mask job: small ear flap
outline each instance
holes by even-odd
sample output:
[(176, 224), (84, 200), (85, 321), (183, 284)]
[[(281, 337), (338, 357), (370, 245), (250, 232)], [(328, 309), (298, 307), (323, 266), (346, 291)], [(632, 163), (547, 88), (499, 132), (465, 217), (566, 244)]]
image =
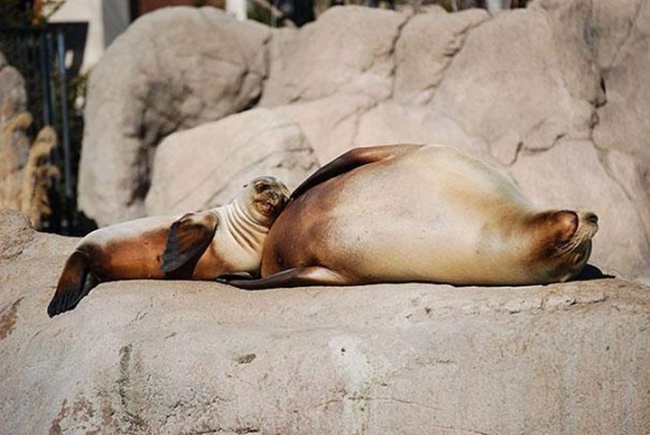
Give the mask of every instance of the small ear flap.
[(186, 214), (172, 224), (168, 234), (165, 250), (162, 256), (162, 263), (161, 268), (166, 274), (177, 270), (186, 264), (193, 260), (197, 260), (205, 251), (212, 241), (218, 224), (218, 218), (214, 213), (208, 211), (199, 213), (190, 213)]

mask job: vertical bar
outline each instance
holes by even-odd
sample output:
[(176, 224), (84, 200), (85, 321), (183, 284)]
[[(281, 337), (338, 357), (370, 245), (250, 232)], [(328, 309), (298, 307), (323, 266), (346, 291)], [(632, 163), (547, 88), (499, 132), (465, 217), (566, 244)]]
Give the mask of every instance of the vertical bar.
[(43, 125), (49, 125), (51, 117), (49, 107), (48, 76), (49, 78), (48, 69), (48, 64), (49, 60), (47, 54), (47, 44), (45, 32), (40, 32), (40, 49), (41, 65), (40, 70), (42, 91), (43, 111)]
[[(58, 133), (59, 131), (56, 113), (56, 92), (54, 67), (55, 57), (55, 53), (53, 43), (53, 35), (51, 30), (45, 29), (46, 36), (45, 38), (46, 44), (45, 49), (46, 53), (45, 74), (47, 78), (47, 92), (46, 97), (48, 101), (48, 108), (50, 116), (48, 122)], [(60, 202), (61, 182), (57, 176), (54, 180), (54, 188), (51, 192), (50, 201), (50, 206), (52, 210), (52, 217), (50, 230), (57, 233), (61, 233), (61, 206)], [(53, 159), (56, 166), (61, 167), (61, 154), (58, 148), (54, 148), (53, 153)], [(54, 219), (58, 217), (58, 222)]]
[(71, 223), (71, 214), (70, 216), (73, 192), (72, 194), (71, 175), (71, 158), (69, 134), (68, 112), (67, 91), (67, 84), (65, 58), (65, 37), (62, 29), (58, 29), (56, 39), (58, 51), (59, 65), (61, 101), (61, 121), (62, 119), (61, 131), (63, 142), (64, 163), (65, 191), (64, 199), (66, 222), (62, 229), (68, 230)]

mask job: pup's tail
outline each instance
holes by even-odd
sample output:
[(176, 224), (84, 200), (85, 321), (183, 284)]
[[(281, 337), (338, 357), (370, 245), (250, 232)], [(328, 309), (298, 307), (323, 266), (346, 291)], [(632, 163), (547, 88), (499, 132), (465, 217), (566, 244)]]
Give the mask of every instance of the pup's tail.
[(73, 309), (86, 294), (88, 293), (92, 286), (86, 282), (88, 276), (89, 268), (88, 258), (86, 254), (76, 249), (67, 260), (59, 279), (56, 291), (47, 309), (48, 315), (52, 317), (66, 311)]

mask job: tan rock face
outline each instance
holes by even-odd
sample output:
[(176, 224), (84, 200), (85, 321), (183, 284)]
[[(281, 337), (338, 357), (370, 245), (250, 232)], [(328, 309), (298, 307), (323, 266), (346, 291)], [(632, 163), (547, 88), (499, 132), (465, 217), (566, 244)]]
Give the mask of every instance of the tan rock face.
[[(650, 112), (648, 43), (650, 8), (641, 0), (627, 0), (620, 2), (542, 0), (525, 9), (490, 15), (478, 10), (449, 14), (436, 7), (428, 14), (414, 15), (356, 7), (332, 8), (316, 22), (298, 30), (268, 30), (249, 23), (237, 24), (221, 15), (200, 22), (224, 37), (196, 42), (197, 50), (184, 50), (182, 59), (191, 54), (193, 62), (178, 62), (170, 51), (149, 49), (153, 37), (145, 22), (134, 26), (112, 50), (94, 75), (89, 96), (89, 115), (80, 190), (82, 208), (104, 224), (155, 211), (144, 207), (141, 200), (152, 186), (151, 199), (183, 169), (174, 168), (174, 161), (186, 162), (179, 151), (163, 170), (153, 169), (155, 146), (169, 133), (250, 108), (260, 96), (259, 104), (297, 123), (321, 164), (356, 146), (401, 142), (442, 143), (463, 149), (506, 172), (541, 207), (591, 208), (599, 212), (601, 230), (595, 239), (594, 262), (605, 270), (633, 278), (650, 279), (650, 156), (646, 142)], [(205, 86), (186, 99), (144, 98), (177, 86), (159, 86), (151, 78), (163, 71), (174, 71), (184, 65), (172, 83), (185, 83), (186, 77), (206, 73)], [(113, 92), (104, 71), (124, 70), (125, 91)], [(239, 131), (257, 131), (258, 118), (251, 116), (248, 122), (226, 123)], [(118, 60), (132, 53), (125, 42), (142, 46), (140, 60)], [(143, 101), (162, 101), (159, 110), (142, 117)], [(150, 23), (164, 24), (178, 12), (171, 10), (164, 15), (154, 15)], [(268, 136), (269, 149), (281, 148), (284, 135)], [(180, 27), (172, 34), (181, 41), (194, 39)], [(213, 138), (214, 146), (223, 146), (227, 156), (234, 144)], [(153, 63), (154, 56), (164, 69), (141, 69), (139, 65)], [(199, 173), (218, 171), (213, 165), (220, 159), (211, 159)], [(195, 105), (198, 96), (228, 89)], [(167, 111), (176, 109), (202, 115), (176, 116)], [(224, 41), (246, 41), (238, 51)], [(211, 68), (214, 49), (223, 61)], [(263, 65), (255, 68), (231, 70), (235, 65)], [(180, 10), (179, 17), (205, 13)], [(222, 136), (235, 138), (238, 133), (220, 130)], [(297, 170), (286, 176), (300, 178), (304, 172)], [(215, 181), (215, 187), (229, 184), (228, 176), (225, 181)], [(210, 200), (208, 192), (196, 204)], [(227, 101), (231, 111), (221, 109)]]
[(173, 8), (146, 15), (136, 23), (112, 45), (90, 77), (87, 108), (85, 114), (86, 123), (79, 179), (79, 203), (84, 212), (102, 226), (144, 215), (143, 201), (149, 186), (155, 146), (168, 134), (212, 121), (248, 108), (259, 98), (267, 71), (265, 44), (271, 33), (266, 27), (236, 22), (214, 8)]
[(227, 117), (221, 120), (171, 135), (164, 140), (158, 148), (154, 162), (151, 186), (145, 202), (148, 215), (181, 213), (191, 210), (204, 209), (227, 203), (240, 191), (242, 185), (261, 175), (272, 175), (278, 177), (292, 190), (308, 175), (319, 167), (316, 157), (297, 123), (273, 110), (260, 108)]
[(387, 98), (391, 95), (394, 70), (393, 54), (396, 40), (402, 26), (406, 23), (408, 16), (384, 10), (351, 6), (332, 8), (320, 17), (318, 21), (305, 27), (289, 42), (284, 42), (281, 53), (282, 63), (268, 79), (265, 90), (273, 99), (263, 97), (261, 104), (274, 106), (299, 101), (308, 101), (331, 96), (336, 94), (369, 96), (375, 101)]
[[(523, 288), (455, 288), (447, 285), (417, 284), (293, 289), (246, 292), (213, 282), (126, 281), (99, 285), (72, 311), (49, 320), (45, 310), (61, 267), (77, 239), (33, 233), (20, 243), (19, 255), (0, 264), (0, 370), (0, 427), (3, 433), (123, 433), (168, 434), (209, 432), (246, 433), (435, 433), (441, 431), (487, 433), (643, 433), (650, 424), (650, 410), (646, 395), (650, 388), (650, 288), (639, 283), (612, 279)], [(19, 216), (7, 212), (0, 216), (0, 237), (26, 230)]]

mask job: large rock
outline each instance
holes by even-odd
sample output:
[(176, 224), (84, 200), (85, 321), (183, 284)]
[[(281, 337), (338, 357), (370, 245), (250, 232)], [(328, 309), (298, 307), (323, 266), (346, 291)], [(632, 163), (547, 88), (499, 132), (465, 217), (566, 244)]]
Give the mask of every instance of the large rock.
[[(112, 433), (167, 434), (188, 433), (407, 433), (612, 433), (643, 434), (650, 425), (650, 371), (650, 288), (638, 283), (615, 279), (515, 288), (456, 288), (444, 285), (417, 284), (303, 288), (248, 293), (217, 283), (148, 281), (119, 282), (99, 285), (72, 311), (49, 320), (45, 311), (60, 269), (77, 239), (41, 234), (23, 239), (19, 255), (0, 261), (0, 424), (0, 433)], [(27, 230), (20, 217), (4, 214), (0, 223), (0, 235)]]
[(279, 64), (267, 81), (261, 105), (272, 106), (301, 101), (309, 101), (338, 94), (367, 96), (376, 101), (388, 98), (392, 93), (392, 79), (395, 67), (393, 55), (401, 27), (408, 21), (408, 15), (379, 9), (351, 6), (330, 8), (317, 22), (305, 26), (292, 38), (280, 33), (281, 42), (276, 44), (281, 52), (273, 57)]
[[(538, 150), (551, 148), (559, 137), (588, 138), (594, 109), (589, 102), (574, 96), (566, 82), (561, 59), (573, 53), (557, 50), (554, 44), (552, 29), (544, 12), (526, 10), (522, 12), (503, 13), (470, 31), (463, 46), (454, 58), (435, 94), (432, 105), (454, 119), (470, 133), (483, 137), (491, 144), (516, 148), (520, 142), (525, 148)], [(510, 136), (518, 138), (504, 143), (503, 139)]]
[(293, 120), (298, 124), (313, 147), (320, 162), (324, 164), (353, 147), (357, 140), (359, 125), (362, 115), (368, 110), (375, 105), (371, 97), (364, 95), (336, 95), (311, 101), (301, 102), (280, 106), (273, 109)]
[(428, 13), (413, 16), (403, 28), (395, 46), (395, 68), (394, 88), (395, 98), (399, 101), (421, 104), (432, 98), (433, 92), (441, 83), (454, 56), (463, 46), (468, 32), (489, 18), (488, 13), (481, 9), (475, 9), (453, 14), (447, 14), (441, 7)]
[(272, 110), (260, 108), (227, 117), (221, 120), (171, 135), (161, 143), (154, 161), (152, 183), (145, 202), (148, 216), (171, 213), (182, 213), (189, 210), (205, 209), (229, 202), (241, 190), (241, 186), (255, 177), (263, 175), (273, 175), (279, 178), (292, 190), (319, 166), (309, 143), (296, 123)]
[(104, 225), (144, 215), (143, 201), (149, 186), (155, 147), (166, 135), (232, 114), (250, 107), (259, 97), (267, 70), (265, 44), (270, 36), (270, 30), (260, 25), (238, 22), (217, 9), (209, 8), (170, 8), (145, 15), (139, 20), (109, 48), (90, 76), (87, 107), (85, 114), (86, 124), (79, 176), (79, 206), (89, 216)]

